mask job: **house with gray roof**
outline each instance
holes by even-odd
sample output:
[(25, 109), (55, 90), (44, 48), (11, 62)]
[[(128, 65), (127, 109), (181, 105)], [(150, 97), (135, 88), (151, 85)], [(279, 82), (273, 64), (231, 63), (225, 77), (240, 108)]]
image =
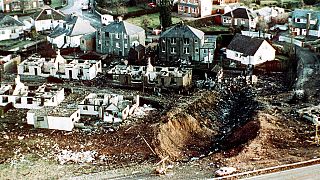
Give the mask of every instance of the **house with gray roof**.
[(0, 0), (0, 11), (4, 12), (8, 12), (21, 11), (34, 10), (40, 8), (44, 6), (44, 4), (43, 0)]
[(311, 36), (320, 37), (320, 11), (307, 10), (303, 9), (295, 9), (292, 13), (290, 19), (289, 17), (290, 28), (292, 32), (296, 35)]
[(221, 16), (222, 20), (222, 25), (225, 26), (241, 27), (242, 26), (247, 29), (255, 29), (258, 21), (258, 16), (250, 10), (245, 7), (240, 7), (226, 13)]
[(270, 61), (275, 59), (275, 50), (266, 40), (259, 38), (254, 38), (247, 36), (242, 35), (240, 34), (236, 34), (228, 46), (226, 50), (226, 54), (227, 58), (233, 60), (238, 61), (242, 64), (246, 64), (247, 65), (249, 64), (254, 65), (261, 64), (267, 61)]
[(52, 30), (59, 24), (63, 23), (65, 19), (65, 15), (63, 13), (48, 6), (46, 6), (40, 11), (34, 14), (33, 16), (35, 23), (35, 27), (36, 31), (39, 31)]
[(57, 25), (52, 32), (52, 33), (49, 34), (47, 38), (50, 43), (55, 45), (57, 48), (78, 47), (80, 46), (80, 40), (82, 36), (95, 32), (97, 30), (93, 27), (92, 27), (89, 21), (85, 20), (80, 17), (76, 15), (70, 15), (69, 17), (68, 15), (64, 23), (62, 24)]
[(140, 44), (144, 46), (145, 46), (145, 30), (142, 28), (132, 24), (124, 21), (117, 20), (99, 29), (96, 33), (96, 50), (98, 53), (107, 54), (111, 54), (121, 56), (128, 56), (129, 51), (131, 47), (136, 46)]
[(159, 42), (159, 57), (161, 61), (170, 64), (176, 64), (180, 60), (185, 60), (189, 62), (212, 62), (215, 48), (216, 45), (215, 36), (206, 36), (202, 31), (187, 25), (181, 23), (174, 26), (164, 32), (160, 35)]
[(23, 31), (25, 27), (24, 23), (19, 20), (17, 16), (11, 17), (13, 16), (6, 15), (1, 17), (0, 18), (0, 40), (16, 39), (20, 37), (23, 33)]

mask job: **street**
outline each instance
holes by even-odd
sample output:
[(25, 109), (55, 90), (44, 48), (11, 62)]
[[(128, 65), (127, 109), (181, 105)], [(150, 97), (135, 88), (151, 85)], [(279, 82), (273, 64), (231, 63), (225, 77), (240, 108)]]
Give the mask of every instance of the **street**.
[(77, 1), (73, 0), (68, 0), (68, 5), (60, 10), (66, 14), (70, 14), (74, 13), (86, 20), (90, 21), (91, 25), (97, 29), (101, 27), (101, 22), (100, 18), (97, 14), (93, 13), (92, 12), (91, 10), (87, 10), (83, 11), (82, 9), (82, 5), (81, 4), (87, 0), (81, 0)]
[(319, 173), (320, 169), (320, 165), (318, 164), (319, 165), (315, 165), (299, 168), (283, 171), (278, 172), (274, 173), (267, 174), (259, 176), (251, 177), (252, 178), (247, 178), (247, 180), (320, 180), (320, 176)]

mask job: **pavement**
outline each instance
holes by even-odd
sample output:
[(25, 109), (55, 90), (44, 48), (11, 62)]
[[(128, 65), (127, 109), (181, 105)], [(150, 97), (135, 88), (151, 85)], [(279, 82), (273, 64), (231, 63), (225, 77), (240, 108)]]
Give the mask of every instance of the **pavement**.
[(315, 165), (299, 168), (283, 171), (267, 174), (248, 178), (245, 180), (320, 180), (320, 173), (319, 175), (320, 169), (320, 164), (316, 164), (318, 165)]

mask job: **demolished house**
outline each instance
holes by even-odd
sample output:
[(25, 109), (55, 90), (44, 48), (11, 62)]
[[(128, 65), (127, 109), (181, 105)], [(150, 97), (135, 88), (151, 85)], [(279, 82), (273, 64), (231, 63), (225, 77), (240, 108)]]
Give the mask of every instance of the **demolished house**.
[(32, 125), (36, 128), (56, 129), (59, 130), (72, 131), (73, 127), (74, 129), (74, 124), (80, 120), (80, 112), (79, 108), (69, 107), (60, 106), (58, 107), (47, 107), (40, 109), (33, 109), (28, 111), (27, 114), (27, 123)]
[(76, 80), (91, 80), (96, 77), (97, 74), (102, 72), (101, 60), (90, 60), (74, 59), (68, 60), (62, 57), (59, 51), (56, 57), (52, 59), (42, 58), (36, 55), (31, 56), (18, 65), (18, 75), (29, 75), (45, 77), (49, 77), (49, 76), (63, 79)]
[(149, 59), (148, 65), (146, 66), (122, 65), (118, 65), (108, 71), (108, 74), (112, 76), (113, 83), (121, 85), (132, 86), (157, 87), (161, 87), (168, 88), (166, 87), (175, 88), (185, 88), (189, 87), (192, 83), (192, 68), (165, 67), (157, 66), (152, 66)]
[(45, 106), (56, 106), (64, 100), (64, 88), (60, 88), (54, 85), (50, 84), (44, 84), (40, 86), (35, 86), (29, 87), (20, 82), (20, 77), (18, 76), (15, 80), (14, 85), (1, 85), (0, 92), (0, 106), (5, 108), (8, 104), (12, 104), (12, 107), (16, 108), (29, 109), (39, 109)]
[(139, 97), (137, 94), (136, 98), (132, 97), (126, 97), (122, 95), (111, 94), (97, 93), (99, 94), (94, 93), (90, 93), (78, 106), (80, 109), (80, 114), (83, 115), (97, 116), (98, 117), (104, 121), (110, 123), (114, 123), (121, 122), (127, 118), (129, 116), (133, 114), (134, 110), (138, 107), (139, 107)]
[(17, 64), (19, 64), (21, 60), (21, 56), (20, 55), (10, 54), (9, 55), (3, 56), (0, 55), (0, 68), (2, 72), (15, 72), (17, 71), (16, 66), (17, 68)]

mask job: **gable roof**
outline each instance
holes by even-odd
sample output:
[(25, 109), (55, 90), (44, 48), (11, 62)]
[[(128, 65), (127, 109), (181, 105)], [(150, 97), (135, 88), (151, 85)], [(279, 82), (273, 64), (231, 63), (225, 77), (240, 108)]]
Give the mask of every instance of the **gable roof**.
[(202, 31), (187, 25), (182, 24), (178, 24), (162, 33), (161, 32), (160, 38), (165, 37), (180, 37), (195, 36), (201, 39), (204, 37), (204, 32), (202, 32)]
[(0, 20), (0, 28), (10, 27), (15, 26), (24, 26), (23, 22), (22, 22), (19, 20), (18, 20), (11, 16), (7, 15), (3, 17)]
[[(47, 8), (44, 8), (40, 11), (35, 13), (33, 16), (33, 17), (35, 21), (42, 20), (50, 20), (48, 19), (57, 20), (63, 20), (65, 19), (65, 15), (61, 12), (56, 10), (49, 7), (45, 7)], [(47, 13), (50, 11), (52, 13)]]
[(123, 32), (127, 34), (128, 35), (133, 35), (140, 32), (144, 31), (144, 29), (138, 26), (132, 24), (125, 21), (115, 21), (101, 28), (101, 31), (112, 33), (119, 33)]
[(245, 19), (254, 18), (255, 16), (255, 14), (251, 12), (251, 11), (244, 7), (241, 7), (237, 8), (223, 15), (224, 16), (232, 17), (237, 18), (241, 18)]
[(49, 34), (49, 37), (54, 38), (64, 34), (67, 36), (72, 36), (83, 35), (92, 33), (96, 31), (96, 29), (89, 24), (91, 23), (87, 21), (78, 16), (74, 15), (73, 15), (66, 17), (66, 22), (61, 25), (56, 26), (53, 31)]
[[(296, 9), (292, 12), (291, 17), (292, 15), (292, 19), (301, 18), (301, 19), (305, 19), (307, 18), (307, 14), (310, 13), (310, 18), (314, 20), (317, 19), (316, 24), (310, 24), (310, 29), (313, 30), (318, 30), (318, 29), (320, 25), (320, 11), (307, 10), (303, 9)], [(292, 21), (292, 24), (294, 27), (301, 28), (305, 29), (306, 27), (306, 23), (297, 23), (294, 21)]]
[(253, 56), (265, 40), (263, 39), (258, 38), (254, 38), (247, 36), (242, 35), (240, 34), (236, 34), (230, 43), (227, 48), (228, 49), (238, 52), (242, 53), (245, 55)]

